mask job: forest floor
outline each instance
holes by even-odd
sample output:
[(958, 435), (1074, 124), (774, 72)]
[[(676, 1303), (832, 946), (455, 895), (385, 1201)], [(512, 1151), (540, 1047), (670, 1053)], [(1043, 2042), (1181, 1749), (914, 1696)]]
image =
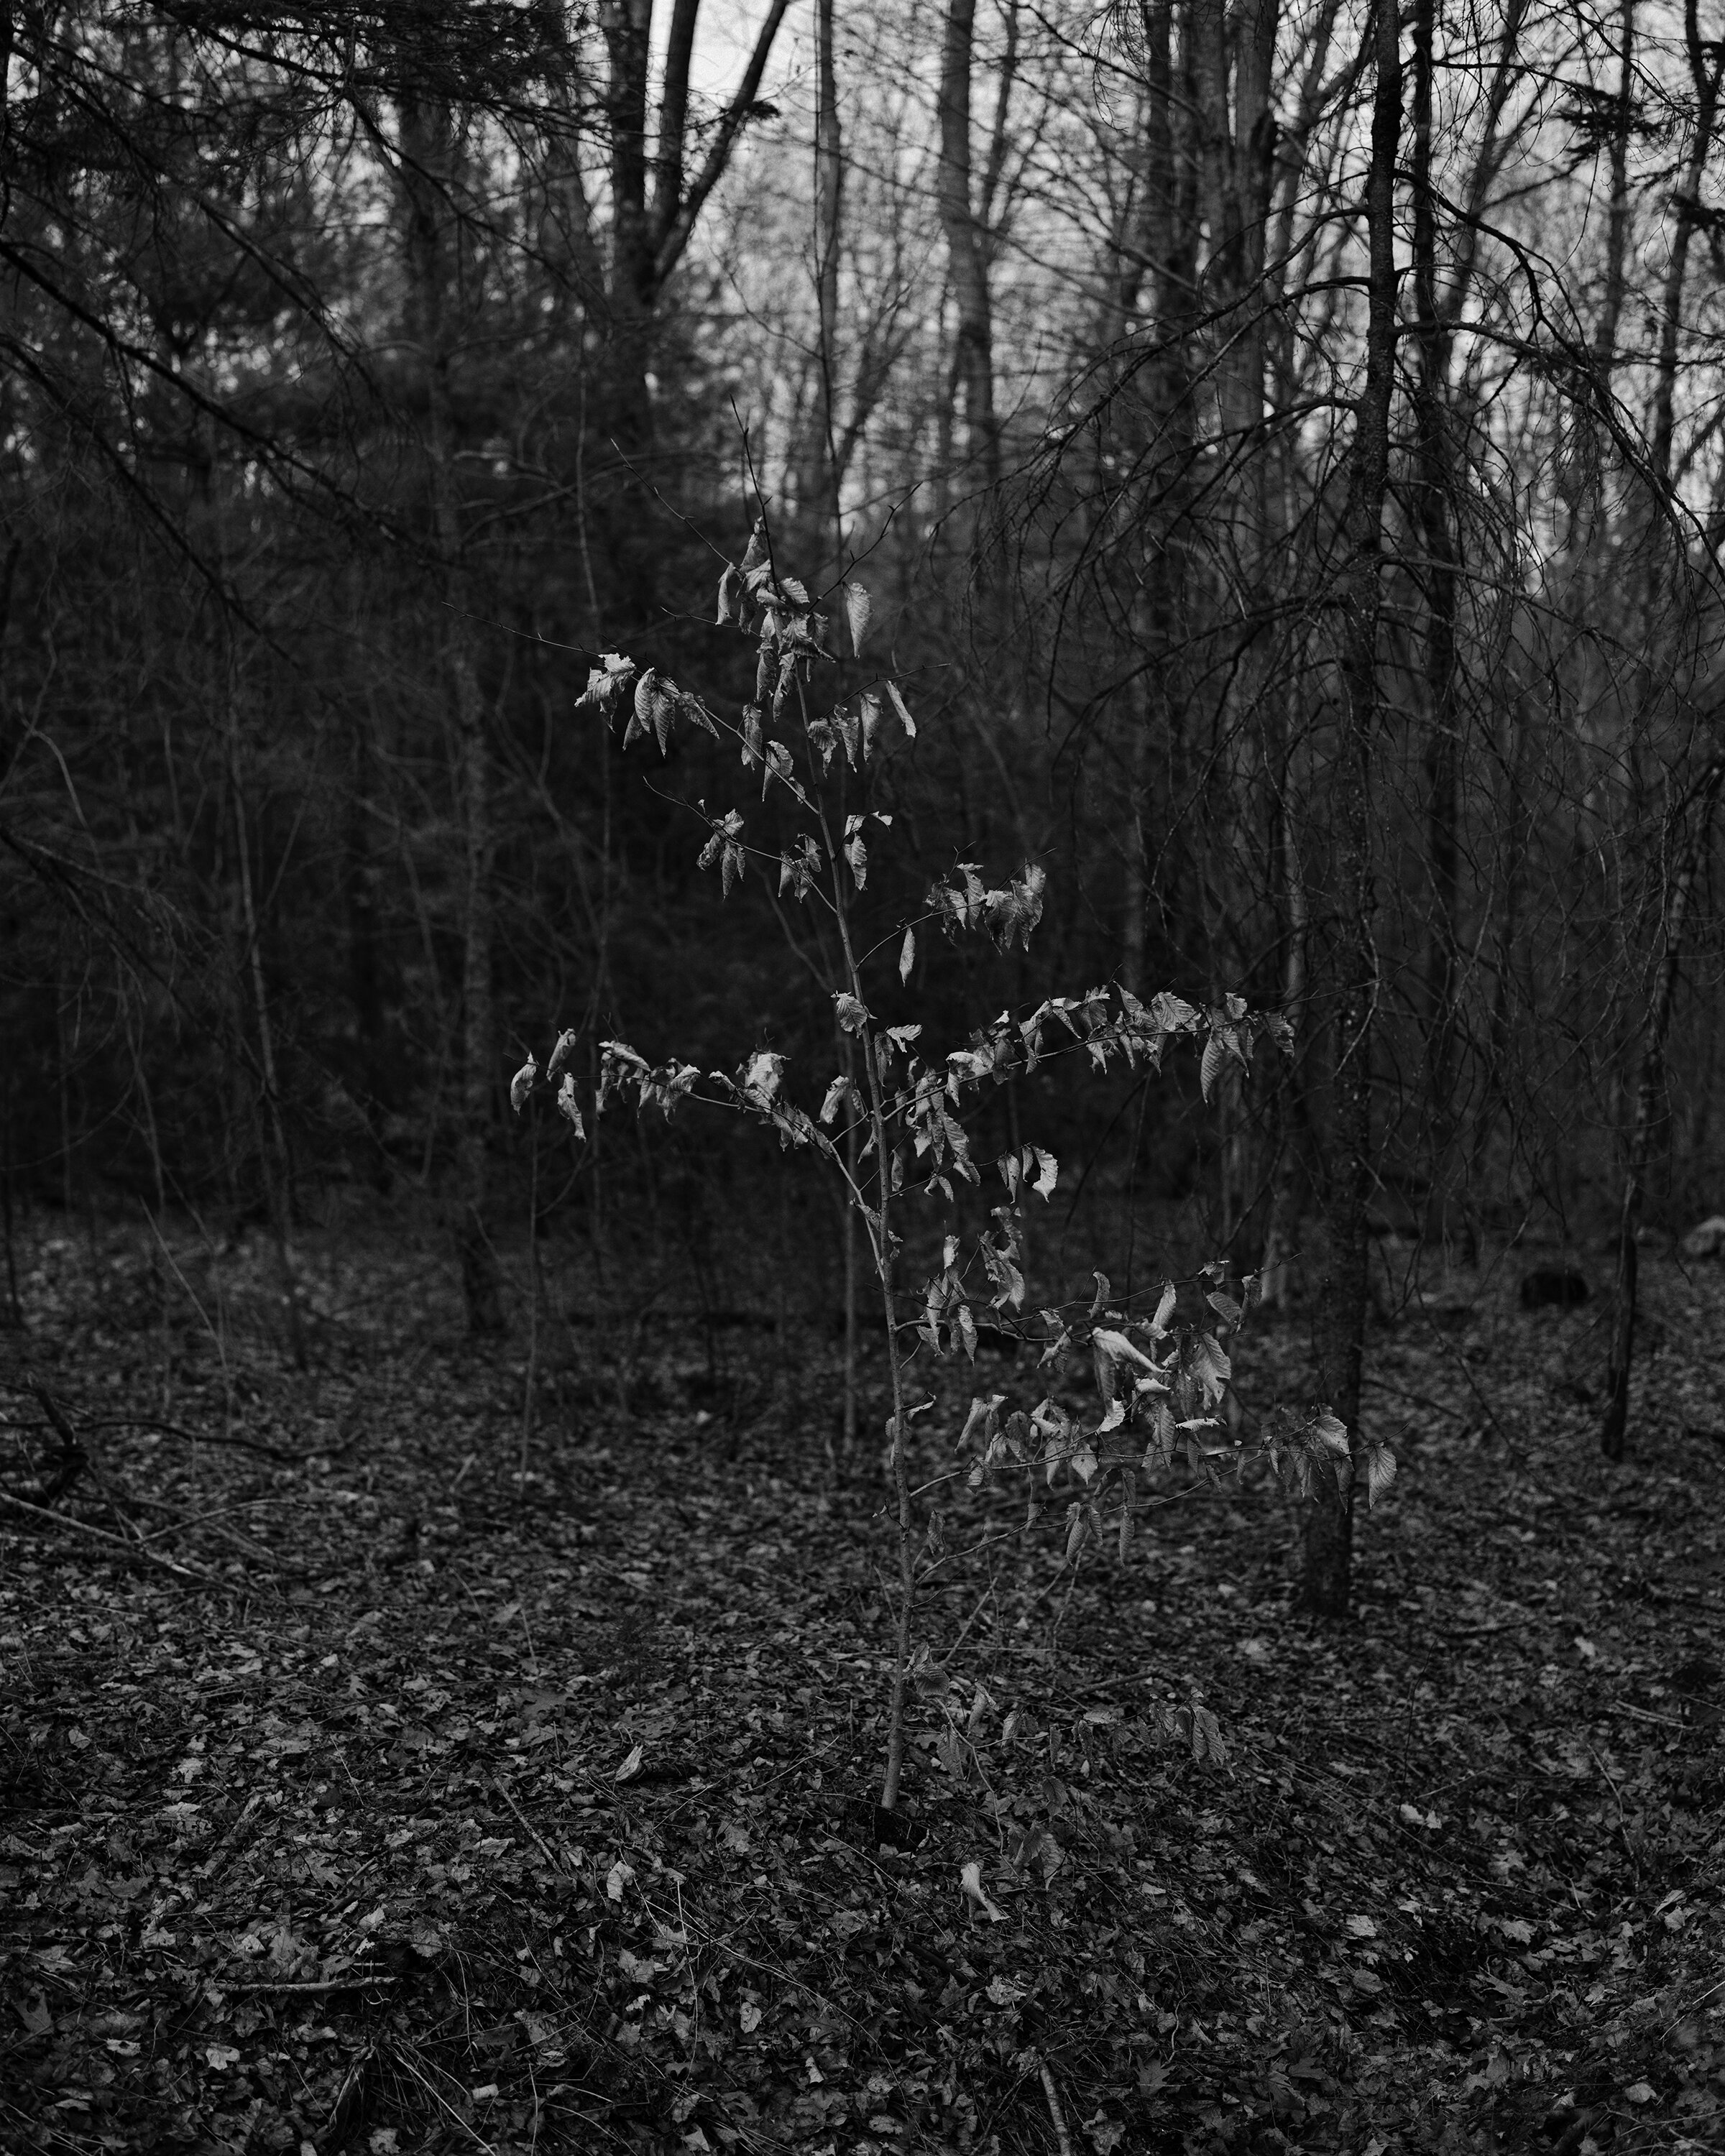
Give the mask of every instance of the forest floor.
[[(1596, 1453), (1597, 1308), (1522, 1314), (1511, 1270), (1459, 1276), (1371, 1341), (1369, 1407), (1401, 1473), (1358, 1531), (1357, 1620), (1326, 1630), (1288, 1614), (1293, 1509), (1268, 1482), (1164, 1492), (1130, 1553), (1059, 1577), (1057, 1508), (1025, 1544), (961, 1553), (1022, 1517), (1003, 1493), (957, 1491), (922, 1626), (953, 1686), (920, 1707), (909, 1800), (924, 1838), (905, 1852), (875, 1845), (892, 1568), (876, 1435), (845, 1478), (829, 1465), (839, 1375), (825, 1333), (737, 1335), (716, 1373), (695, 1326), (641, 1328), (632, 1367), (548, 1368), (521, 1480), (524, 1354), (462, 1344), (442, 1263), (346, 1240), (302, 1254), (305, 1367), (286, 1348), (270, 1252), (246, 1248), (169, 1284), (147, 1246), (117, 1234), (94, 1252), (69, 1234), (44, 1240), (20, 1285), (28, 1324), (0, 1338), (0, 2147), (9, 2152), (711, 2150), (1065, 2152), (1715, 2149), (1725, 2148), (1725, 1271), (1647, 1265), (1646, 1303), (1664, 1340), (1638, 1380), (1628, 1460)], [(929, 1474), (942, 1471), (971, 1391), (1035, 1383), (998, 1356), (932, 1373), (940, 1406), (917, 1425)], [(1305, 1332), (1286, 1324), (1241, 1351), (1249, 1406), (1304, 1390)], [(1163, 1709), (1197, 1697), (1219, 1718), (1228, 1757), (1199, 1761), (1158, 1736)], [(90, 1457), (63, 1492), (58, 1414)], [(960, 1892), (972, 1861), (1001, 1922)]]

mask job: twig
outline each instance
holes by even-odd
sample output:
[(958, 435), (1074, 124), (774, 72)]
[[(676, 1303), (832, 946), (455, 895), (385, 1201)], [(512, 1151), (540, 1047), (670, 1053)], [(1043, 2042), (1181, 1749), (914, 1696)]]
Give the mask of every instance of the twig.
[(1589, 1741), (1588, 1748), (1611, 1790), (1616, 1803), (1620, 1829), (1625, 1824), (1625, 1815), (1621, 1796), (1617, 1783), (1594, 1747)]
[[(213, 1324), (167, 1241), (157, 1219), (146, 1207), (146, 1214), (156, 1239), (177, 1279), (200, 1318), (214, 1347), (221, 1368), (225, 1401), (223, 1431), (224, 1438), (233, 1414), (234, 1380), (228, 1358), (224, 1322), (221, 1330)], [(223, 1306), (219, 1298), (220, 1275), (215, 1276), (218, 1291), (218, 1315), (223, 1316)]]
[[(141, 1541), (146, 1543), (165, 1535), (210, 1524), (228, 1513), (261, 1507), (290, 1504), (304, 1501), (290, 1497), (260, 1497), (237, 1500), (199, 1513), (190, 1512), (163, 1500), (147, 1497), (140, 1493), (131, 1493), (128, 1500), (172, 1515), (170, 1524), (141, 1536)], [(276, 1553), (262, 1543), (249, 1537), (239, 1536), (228, 1529), (227, 1537), (254, 1553), (276, 1562)]]
[(1065, 2122), (1051, 2071), (1046, 2061), (1038, 2057), (1038, 2071), (1045, 2093), (1060, 2156), (1074, 2156), (1073, 2143)]
[[(298, 1464), (306, 1456), (335, 1457), (338, 1455), (314, 1447), (314, 1455), (305, 1455), (234, 1433), (194, 1432), (158, 1417), (126, 1414), (85, 1418), (85, 1430), (130, 1430), (157, 1431), (192, 1445), (224, 1445), (244, 1449), (285, 1464)], [(48, 1425), (20, 1421), (12, 1426), (23, 1431), (57, 1426), (51, 1416)], [(0, 1380), (0, 1389), (16, 1391), (35, 1389), (6, 1385)]]
[(62, 1443), (63, 1449), (69, 1454), (80, 1454), (82, 1449), (75, 1431), (60, 1408), (54, 1395), (45, 1385), (37, 1383), (30, 1388)]
[(1425, 1395), (1376, 1375), (1364, 1375), (1362, 1379), (1363, 1385), (1368, 1389), (1383, 1392), (1415, 1405), (1443, 1419), (1466, 1424), (1470, 1419), (1463, 1411), (1429, 1398)]
[(213, 1587), (224, 1588), (229, 1584), (202, 1568), (179, 1563), (67, 1515), (35, 1506), (0, 1490), (0, 1502), (33, 1518), (71, 1529), (119, 1552), (128, 1559), (159, 1568), (178, 1578), (193, 1578)]
[(1640, 1866), (1638, 1853), (1630, 1838), (1622, 1798), (1618, 1784), (1598, 1753), (1589, 1741), (1587, 1747), (1612, 1792), (1618, 1815), (1617, 1832), (1635, 1871), (1637, 1887), (1640, 1881)]
[(945, 1667), (949, 1664), (984, 1607), (997, 1593), (997, 1584), (992, 1579), (962, 1627), (952, 1646), (941, 1659), (941, 1666)]
[(1443, 1333), (1440, 1331), (1436, 1335), (1440, 1353), (1447, 1355), (1468, 1387), (1486, 1420), (1512, 1455), (1518, 1455), (1524, 1450), (1504, 1426), (1491, 1407), (1469, 1366)]
[(198, 1876), (207, 1881), (213, 1876), (219, 1862), (225, 1861), (236, 1836), (262, 1803), (262, 1792), (254, 1792), (239, 1813), (229, 1820), (203, 1852), (203, 1860), (198, 1869)]
[(145, 1532), (121, 1516), (110, 1501), (116, 1522), (133, 1526), (140, 1547), (146, 1546), (162, 1537), (203, 1527), (252, 1562), (261, 1561), (272, 1572), (303, 1578), (311, 1576), (305, 1568), (288, 1563), (261, 1541), (220, 1523), (220, 1515), (254, 1506), (300, 1502), (292, 1497), (245, 1499), (197, 1515), (160, 1499), (151, 1498), (137, 1492), (127, 1492), (128, 1502), (172, 1515), (169, 1525)]
[(506, 1787), (501, 1780), (494, 1780), (492, 1787), (501, 1795), (515, 1817), (560, 1876), (572, 1881), (573, 1876), (555, 1854), (549, 1845), (526, 1818)]
[(1471, 1784), (1495, 1774), (1498, 1770), (1495, 1764), (1454, 1777), (1432, 1786), (1420, 1794), (1416, 1799), (1419, 1804), (1428, 1804), (1438, 1794), (1454, 1792)]
[(1687, 1726), (1680, 1720), (1635, 1707), (1625, 1702), (1612, 1702), (1610, 1711), (1665, 1727), (1681, 1730)]
[(169, 1435), (193, 1445), (224, 1445), (249, 1450), (286, 1464), (300, 1464), (303, 1456), (293, 1451), (234, 1433), (197, 1433), (159, 1418), (127, 1415), (88, 1419), (86, 1427), (92, 1430), (117, 1428), (149, 1430)]
[(396, 2054), (397, 2062), (406, 2069), (479, 2148), (487, 2152), (487, 2156), (498, 2156), (494, 2145), (485, 2140), (448, 2102), (435, 2087), (403, 2052), (398, 2051)]
[(279, 1995), (325, 1995), (337, 1992), (372, 1988), (396, 1981), (395, 1974), (389, 1971), (361, 1972), (342, 1978), (301, 1981), (263, 1981), (217, 1984), (223, 1993)]
[[(866, 2026), (848, 2010), (838, 1998), (812, 1985), (781, 1964), (751, 1955), (737, 1944), (735, 1932), (721, 1933), (703, 1927), (697, 1917), (692, 1936), (702, 1945), (717, 1948), (737, 1966), (771, 1976), (802, 1992), (825, 2009), (843, 2019), (860, 2035), (867, 2035)], [(664, 1921), (644, 1891), (639, 1890), (642, 1904), (658, 1921)], [(679, 1896), (679, 1912), (685, 1934), (690, 1933), (691, 1928)]]

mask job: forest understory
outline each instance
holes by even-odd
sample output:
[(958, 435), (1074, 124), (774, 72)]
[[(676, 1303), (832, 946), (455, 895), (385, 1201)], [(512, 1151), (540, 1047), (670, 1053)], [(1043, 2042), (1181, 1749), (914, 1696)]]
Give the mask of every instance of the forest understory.
[[(857, 1456), (834, 1462), (840, 1357), (822, 1324), (713, 1333), (670, 1310), (609, 1342), (547, 1311), (536, 1333), (532, 1427), (524, 1424), (525, 1342), (469, 1347), (442, 1255), (347, 1236), (298, 1249), (301, 1366), (267, 1245), (234, 1250), (203, 1274), (116, 1224), (93, 1236), (39, 1220), (21, 1244), (23, 1326), (0, 1337), (0, 1754), (4, 1779), (0, 2147), (21, 2152), (705, 2150), (1120, 2152), (1716, 2149), (1725, 2146), (1725, 1828), (1717, 1804), (1725, 1682), (1725, 1272), (1649, 1260), (1628, 1459), (1597, 1455), (1598, 1306), (1523, 1312), (1515, 1260), (1446, 1275), (1370, 1339), (1366, 1415), (1400, 1471), (1359, 1528), (1354, 1619), (1325, 1629), (1289, 1614), (1296, 1509), (1271, 1481), (1155, 1487), (1125, 1561), (1091, 1550), (1065, 1573), (1054, 1512), (1024, 1535), (1022, 1501), (954, 1486), (918, 1630), (947, 1677), (923, 1682), (906, 1784), (916, 1847), (876, 1846), (875, 1809), (892, 1640), (882, 1365), (868, 1365)], [(916, 1425), (922, 1480), (947, 1473), (971, 1394), (1038, 1382), (991, 1353), (911, 1373), (938, 1403)], [(1297, 1312), (1242, 1337), (1235, 1368), (1249, 1415), (1309, 1389), (1309, 1317)], [(1182, 1702), (1214, 1714), (1226, 1756), (1199, 1758), (1158, 1732)]]

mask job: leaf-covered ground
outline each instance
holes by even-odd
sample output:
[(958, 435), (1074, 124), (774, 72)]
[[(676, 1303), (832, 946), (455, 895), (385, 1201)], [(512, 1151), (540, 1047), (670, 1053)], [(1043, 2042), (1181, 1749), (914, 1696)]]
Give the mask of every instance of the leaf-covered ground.
[[(1450, 1280), (1373, 1339), (1371, 1411), (1402, 1472), (1360, 1532), (1358, 1621), (1327, 1632), (1288, 1615), (1291, 1510), (1267, 1484), (1161, 1494), (1130, 1554), (1058, 1573), (1058, 1510), (1024, 1543), (1006, 1493), (943, 1493), (947, 1558), (925, 1601), (924, 1635), (952, 1683), (921, 1705), (910, 1799), (925, 1837), (908, 1852), (875, 1846), (892, 1563), (875, 1448), (836, 1484), (829, 1468), (834, 1356), (818, 1327), (755, 1335), (717, 1380), (698, 1332), (662, 1319), (626, 1393), (596, 1355), (548, 1369), (521, 1484), (522, 1348), (485, 1354), (460, 1343), (441, 1265), (348, 1243), (302, 1258), (304, 1368), (290, 1353), (272, 1255), (241, 1250), (198, 1271), (117, 1235), (99, 1249), (49, 1238), (21, 1287), (30, 1322), (0, 1345), (0, 1657), (3, 1657), (0, 2144), (8, 2150), (601, 2150), (1350, 2151), (1725, 2148), (1725, 1821), (1720, 1817), (1725, 1284), (1650, 1265), (1648, 1302), (1664, 1342), (1639, 1382), (1629, 1461), (1608, 1468), (1594, 1450), (1594, 1310), (1522, 1314), (1510, 1271)], [(1302, 1389), (1303, 1333), (1289, 1325), (1242, 1351), (1247, 1406)], [(947, 1471), (973, 1378), (944, 1367), (919, 1433), (930, 1477)], [(1159, 1735), (1164, 1709), (1196, 1700), (1219, 1717), (1229, 1757), (1198, 1762)], [(999, 1357), (978, 1358), (978, 1387), (1030, 1386)], [(1000, 1922), (972, 1907), (959, 1882), (972, 1861)]]

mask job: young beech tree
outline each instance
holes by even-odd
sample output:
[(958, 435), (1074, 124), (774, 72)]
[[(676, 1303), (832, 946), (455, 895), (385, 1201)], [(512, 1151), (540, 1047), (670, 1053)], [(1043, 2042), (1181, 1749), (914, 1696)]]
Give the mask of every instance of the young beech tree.
[[(1230, 1283), (1225, 1260), (1209, 1265), (1183, 1288), (1163, 1282), (1153, 1310), (1129, 1307), (1100, 1271), (1084, 1299), (1027, 1312), (1020, 1212), (1026, 1194), (1050, 1198), (1060, 1172), (1053, 1155), (1032, 1142), (987, 1163), (1004, 1193), (978, 1233), (947, 1232), (914, 1317), (900, 1315), (901, 1207), (917, 1195), (954, 1209), (957, 1184), (983, 1185), (966, 1118), (987, 1091), (1066, 1055), (1101, 1073), (1117, 1060), (1155, 1070), (1172, 1043), (1199, 1045), (1206, 1098), (1227, 1065), (1245, 1066), (1260, 1035), (1289, 1045), (1286, 1020), (1250, 1012), (1237, 996), (1206, 1009), (1166, 992), (1147, 1002), (1114, 984), (1049, 998), (1025, 1014), (1004, 1014), (961, 1044), (929, 1048), (922, 1023), (883, 1024), (870, 1004), (877, 972), (896, 966), (901, 992), (911, 982), (919, 935), (983, 933), (1004, 952), (1028, 941), (1044, 910), (1045, 875), (1034, 864), (997, 886), (966, 862), (928, 888), (922, 912), (868, 951), (859, 947), (857, 904), (869, 878), (869, 848), (891, 816), (848, 807), (845, 779), (864, 773), (889, 727), (914, 739), (916, 725), (900, 684), (886, 673), (854, 696), (822, 701), (811, 692), (836, 666), (831, 619), (774, 562), (763, 520), (720, 585), (717, 619), (756, 640), (756, 695), (733, 724), (656, 670), (608, 654), (578, 701), (666, 752), (680, 725), (734, 740), (763, 801), (778, 787), (793, 806), (791, 836), (772, 848), (752, 844), (741, 807), (699, 808), (707, 828), (700, 863), (717, 869), (724, 895), (757, 862), (776, 872), (781, 893), (827, 910), (843, 960), (834, 1015), (862, 1075), (833, 1075), (813, 1113), (793, 1100), (783, 1054), (758, 1049), (727, 1075), (674, 1059), (655, 1066), (623, 1041), (603, 1042), (592, 1101), (584, 1104), (572, 1063), (578, 1036), (562, 1031), (543, 1068), (531, 1059), (512, 1081), (515, 1109), (545, 1085), (576, 1134), (614, 1097), (670, 1114), (691, 1097), (752, 1117), (828, 1166), (864, 1223), (886, 1321), (891, 1409), (885, 1431), (896, 1507), (898, 1600), (881, 1811), (889, 1821), (897, 1805), (911, 1697), (949, 1698), (947, 1680), (916, 1647), (913, 1621), (919, 1584), (949, 1555), (938, 1494), (960, 1478), (973, 1489), (1013, 1476), (1029, 1486), (1024, 1537), (1052, 1502), (1065, 1506), (1062, 1567), (1072, 1567), (1093, 1537), (1127, 1550), (1145, 1477), (1186, 1463), (1197, 1483), (1265, 1458), (1301, 1496), (1353, 1471), (1346, 1428), (1324, 1407), (1274, 1412), (1254, 1441), (1229, 1435), (1223, 1414), (1232, 1335), (1242, 1324), (1254, 1282)], [(1021, 1405), (1003, 1394), (977, 1394), (957, 1440), (958, 1462), (913, 1489), (909, 1451), (913, 1419), (932, 1402), (910, 1398), (916, 1358), (975, 1356), (979, 1301), (997, 1325), (1041, 1348), (1036, 1370), (1093, 1376), (1094, 1401), (1076, 1414), (1049, 1390)], [(1166, 1728), (1204, 1756), (1219, 1750), (1214, 1722), (1196, 1702), (1166, 1717)], [(850, 582), (838, 588), (854, 657), (862, 658), (872, 611), (866, 591)], [(1362, 1450), (1368, 1494), (1374, 1496), (1395, 1471), (1387, 1447)], [(959, 1767), (978, 1732), (948, 1710), (942, 1746)]]

